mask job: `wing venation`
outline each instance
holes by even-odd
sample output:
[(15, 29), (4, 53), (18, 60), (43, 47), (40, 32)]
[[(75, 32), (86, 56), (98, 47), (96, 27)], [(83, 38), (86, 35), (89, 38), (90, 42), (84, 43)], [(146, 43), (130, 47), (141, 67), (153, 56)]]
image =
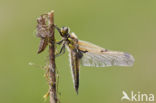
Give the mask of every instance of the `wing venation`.
[(108, 50), (91, 43), (83, 41), (80, 40), (79, 43), (79, 49), (82, 51), (86, 51), (83, 55), (82, 59), (81, 60), (81, 64), (84, 66), (92, 66), (99, 67), (114, 66), (132, 66), (134, 62), (134, 59), (132, 55), (124, 52), (112, 51)]

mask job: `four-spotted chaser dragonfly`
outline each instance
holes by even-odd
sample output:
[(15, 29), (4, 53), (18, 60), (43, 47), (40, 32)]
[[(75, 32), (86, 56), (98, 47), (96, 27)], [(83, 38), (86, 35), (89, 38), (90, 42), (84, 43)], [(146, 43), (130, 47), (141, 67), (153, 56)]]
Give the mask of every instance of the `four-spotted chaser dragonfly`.
[(73, 80), (75, 89), (78, 94), (79, 82), (79, 78), (80, 64), (82, 64), (84, 66), (104, 67), (109, 66), (132, 66), (134, 62), (134, 59), (132, 55), (124, 52), (113, 51), (105, 49), (96, 45), (85, 41), (79, 40), (75, 34), (74, 33), (70, 33), (70, 31), (68, 27), (64, 27), (60, 28), (55, 25), (55, 27), (59, 33), (62, 37), (62, 38), (63, 39), (56, 44), (61, 44), (62, 46), (60, 51), (57, 55), (63, 54), (65, 51), (65, 47), (68, 49), (70, 58), (69, 57), (71, 66)]

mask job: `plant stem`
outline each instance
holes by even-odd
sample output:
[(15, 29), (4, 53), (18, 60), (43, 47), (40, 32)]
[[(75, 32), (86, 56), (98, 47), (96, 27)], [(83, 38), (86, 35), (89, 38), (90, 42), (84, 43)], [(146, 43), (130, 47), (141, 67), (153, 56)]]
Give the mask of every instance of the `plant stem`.
[(48, 17), (49, 25), (50, 29), (49, 27), (49, 45), (50, 43), (49, 48), (49, 76), (50, 80), (49, 81), (50, 95), (50, 103), (57, 103), (57, 99), (56, 84), (56, 71), (55, 56), (55, 43), (54, 28), (54, 11), (52, 11), (48, 13)]

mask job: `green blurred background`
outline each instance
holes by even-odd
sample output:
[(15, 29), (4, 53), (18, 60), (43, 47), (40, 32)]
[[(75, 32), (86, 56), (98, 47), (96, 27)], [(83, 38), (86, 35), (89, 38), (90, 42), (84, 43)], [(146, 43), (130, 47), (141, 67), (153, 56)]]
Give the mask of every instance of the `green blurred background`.
[[(135, 63), (133, 67), (109, 67), (103, 68), (85, 67), (81, 67), (79, 95), (75, 93), (71, 76), (68, 59), (68, 52), (57, 58), (57, 68), (59, 72), (60, 79), (59, 86), (59, 92), (61, 92), (60, 99), (62, 103), (120, 103), (123, 90), (129, 93), (132, 91), (144, 93), (152, 93), (156, 95), (156, 29), (156, 0), (0, 0), (0, 103), (44, 103), (43, 95), (47, 92), (48, 88), (47, 82), (43, 75), (45, 71), (41, 67), (47, 62), (48, 54), (47, 50), (43, 53), (39, 55), (37, 53), (39, 42), (39, 38), (36, 38), (35, 34), (36, 24), (36, 18), (43, 14), (55, 9), (55, 23), (59, 26), (69, 26), (73, 32), (75, 32), (80, 39), (92, 42), (105, 48), (113, 50), (124, 51), (131, 53), (135, 58)], [(34, 66), (28, 66), (29, 61), (35, 64)], [(48, 103), (49, 99), (45, 102)]]

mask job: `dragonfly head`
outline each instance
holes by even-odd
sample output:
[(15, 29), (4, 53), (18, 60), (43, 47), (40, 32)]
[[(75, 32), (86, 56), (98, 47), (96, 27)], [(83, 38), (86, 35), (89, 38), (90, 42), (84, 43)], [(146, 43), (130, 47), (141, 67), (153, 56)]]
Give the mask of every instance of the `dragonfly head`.
[(62, 27), (61, 30), (62, 35), (61, 36), (65, 37), (69, 35), (70, 29), (67, 27)]

